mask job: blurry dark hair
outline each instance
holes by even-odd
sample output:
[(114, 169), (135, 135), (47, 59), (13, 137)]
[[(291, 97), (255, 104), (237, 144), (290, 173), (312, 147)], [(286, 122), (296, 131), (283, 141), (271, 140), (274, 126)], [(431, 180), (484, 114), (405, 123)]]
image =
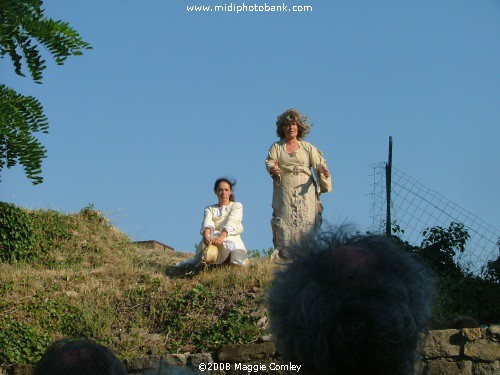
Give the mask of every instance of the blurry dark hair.
[(49, 346), (41, 359), (37, 365), (34, 374), (39, 375), (122, 375), (127, 374), (127, 370), (123, 364), (113, 353), (110, 349), (91, 340), (85, 339), (64, 339), (55, 342)]
[(214, 186), (214, 192), (217, 192), (217, 189), (219, 185), (221, 182), (225, 182), (229, 184), (231, 191), (231, 194), (229, 199), (232, 203), (233, 202), (235, 201), (235, 197), (233, 193), (232, 192), (234, 189), (232, 188), (236, 185), (237, 181), (235, 180), (230, 181), (227, 177), (221, 177), (216, 180)]
[(371, 235), (361, 235), (349, 236), (347, 228), (343, 227), (335, 231), (318, 236), (315, 241), (305, 242), (292, 248), (289, 253), (292, 262), (277, 272), (267, 295), (270, 318), (270, 326), (278, 349), (287, 361), (294, 361), (319, 374), (412, 374), (414, 361), (417, 357), (417, 344), (421, 332), (426, 330), (430, 315), (432, 297), (434, 293), (434, 281), (427, 269), (411, 255), (385, 236)]
[(290, 123), (293, 122), (297, 124), (298, 130), (297, 139), (301, 140), (306, 138), (312, 127), (312, 124), (309, 123), (307, 116), (303, 115), (297, 110), (292, 108), (287, 110), (281, 114), (277, 117), (276, 126), (276, 132), (277, 136), (281, 139), (285, 139), (284, 127)]

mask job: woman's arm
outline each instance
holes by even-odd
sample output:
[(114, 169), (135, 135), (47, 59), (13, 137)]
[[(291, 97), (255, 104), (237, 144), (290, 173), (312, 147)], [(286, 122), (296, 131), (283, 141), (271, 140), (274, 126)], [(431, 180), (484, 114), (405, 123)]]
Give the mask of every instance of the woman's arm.
[(281, 174), (281, 171), (279, 167), (278, 147), (278, 143), (274, 143), (270, 148), (265, 162), (267, 171), (273, 176), (277, 174)]
[(322, 193), (331, 192), (332, 188), (331, 174), (327, 166), (326, 160), (323, 155), (321, 151), (317, 148), (310, 144), (309, 145), (309, 149), (310, 163), (320, 187), (320, 192)]
[(215, 227), (214, 224), (212, 210), (211, 212), (210, 206), (207, 206), (204, 212), (204, 216), (201, 227), (201, 231), (200, 231), (204, 239), (205, 239), (206, 235), (208, 235), (208, 239), (213, 232)]
[(243, 208), (242, 204), (238, 202), (235, 202), (232, 204), (223, 228), (227, 233), (232, 235), (235, 234), (241, 234), (243, 231), (242, 221), (243, 217)]
[(226, 219), (224, 219), (224, 224), (222, 228), (219, 236), (215, 238), (212, 242), (215, 246), (222, 244), (225, 239), (230, 235), (237, 235), (243, 232), (242, 220), (243, 214), (243, 207), (241, 203), (237, 202), (233, 202), (231, 206), (227, 215)]
[(211, 240), (211, 236), (212, 230), (211, 228), (205, 228), (202, 233), (203, 238), (203, 242), (208, 245), (209, 244)]

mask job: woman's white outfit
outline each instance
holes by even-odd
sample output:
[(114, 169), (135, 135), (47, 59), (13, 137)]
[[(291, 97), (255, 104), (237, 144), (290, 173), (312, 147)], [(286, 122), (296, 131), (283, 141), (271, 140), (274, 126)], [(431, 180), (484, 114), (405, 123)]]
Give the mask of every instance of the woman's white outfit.
[[(243, 207), (241, 203), (237, 202), (231, 202), (226, 206), (212, 205), (205, 208), (201, 231), (202, 236), (206, 228), (210, 228), (210, 236), (213, 240), (221, 234), (222, 230), (226, 230), (228, 234), (222, 244), (218, 246), (218, 255), (215, 264), (221, 264), (230, 256), (230, 264), (241, 265), (246, 265), (248, 256), (245, 246), (240, 236), (243, 231), (242, 221), (243, 215)], [(177, 263), (177, 267), (185, 267), (194, 268), (200, 265), (203, 259), (203, 239), (197, 246), (196, 252), (194, 257), (185, 261)]]

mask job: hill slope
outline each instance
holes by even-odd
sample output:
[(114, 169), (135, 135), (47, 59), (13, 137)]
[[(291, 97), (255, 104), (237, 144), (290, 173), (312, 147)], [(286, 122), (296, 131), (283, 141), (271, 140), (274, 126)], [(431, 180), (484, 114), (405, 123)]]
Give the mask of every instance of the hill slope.
[(0, 363), (35, 363), (48, 344), (58, 338), (70, 336), (83, 336), (92, 338), (110, 347), (122, 358), (165, 353), (206, 351), (215, 349), (226, 343), (252, 343), (262, 335), (255, 323), (265, 315), (263, 304), (263, 288), (270, 280), (274, 266), (267, 259), (253, 259), (249, 267), (236, 269), (231, 267), (216, 268), (196, 274), (183, 274), (173, 267), (175, 263), (186, 258), (186, 254), (173, 254), (137, 247), (122, 233), (115, 228), (101, 214), (89, 207), (76, 214), (65, 215), (55, 211), (26, 211), (37, 234), (35, 243), (31, 251), (34, 255), (30, 261), (15, 263), (0, 263)]

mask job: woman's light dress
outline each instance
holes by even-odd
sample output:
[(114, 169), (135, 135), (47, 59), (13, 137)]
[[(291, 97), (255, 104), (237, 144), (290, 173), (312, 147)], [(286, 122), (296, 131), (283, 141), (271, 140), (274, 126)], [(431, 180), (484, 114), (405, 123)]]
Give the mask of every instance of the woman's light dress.
[[(304, 141), (299, 141), (299, 148), (294, 152), (290, 153), (286, 151), (286, 143), (284, 139), (271, 145), (266, 162), (266, 167), (268, 171), (277, 163), (282, 172), (280, 176), (274, 178), (273, 187), (273, 198), (272, 202), (273, 214), (271, 222), (273, 234), (273, 242), (275, 249), (279, 250), (281, 255), (286, 255), (287, 248), (309, 236), (313, 236), (320, 227), (322, 222), (321, 214), (322, 206), (319, 199), (320, 191), (313, 177), (313, 171), (318, 181), (319, 167), (323, 163), (326, 167), (326, 161), (321, 152), (309, 143)], [(331, 177), (328, 181), (330, 185), (324, 192), (331, 190)]]
[[(243, 207), (241, 203), (237, 202), (230, 202), (228, 205), (220, 207), (217, 204), (205, 207), (204, 216), (201, 228), (202, 235), (206, 228), (210, 228), (210, 236), (212, 240), (220, 235), (222, 230), (226, 230), (228, 234), (222, 244), (218, 246), (218, 256), (214, 264), (222, 264), (230, 255), (230, 263), (237, 265), (246, 265), (248, 256), (245, 246), (240, 236), (243, 231), (242, 221), (243, 215)], [(200, 265), (203, 259), (203, 239), (197, 246), (196, 252), (194, 257), (185, 261), (177, 263), (177, 267), (187, 267), (194, 268)]]

